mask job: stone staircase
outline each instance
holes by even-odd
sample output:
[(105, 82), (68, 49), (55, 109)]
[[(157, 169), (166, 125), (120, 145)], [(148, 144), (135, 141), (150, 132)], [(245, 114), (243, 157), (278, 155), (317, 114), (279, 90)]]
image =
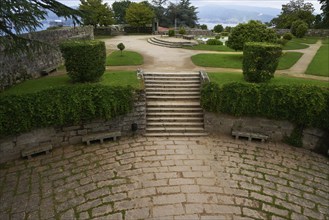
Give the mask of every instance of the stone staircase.
[(162, 137), (173, 136), (202, 136), (207, 134), (204, 131), (204, 126), (203, 111), (200, 105), (200, 73), (150, 73), (144, 73), (144, 78), (146, 94), (146, 120), (146, 136)]
[[(190, 41), (178, 40), (174, 41), (168, 40), (160, 39), (157, 37), (152, 37), (148, 39), (148, 42), (151, 44), (164, 47), (173, 48), (181, 48), (183, 46), (192, 46), (196, 45), (196, 44)], [(176, 39), (175, 37), (174, 39)]]

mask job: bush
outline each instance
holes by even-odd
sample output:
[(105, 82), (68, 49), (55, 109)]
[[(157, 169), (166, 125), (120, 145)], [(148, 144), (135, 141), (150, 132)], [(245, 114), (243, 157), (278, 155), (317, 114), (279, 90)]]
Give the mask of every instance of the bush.
[(286, 33), (283, 35), (283, 39), (288, 40), (288, 41), (292, 40), (293, 36), (291, 33)]
[(293, 22), (291, 28), (291, 33), (295, 36), (299, 38), (302, 38), (306, 33), (308, 28), (308, 24), (305, 22), (301, 20), (297, 20)]
[(222, 45), (224, 44), (220, 41), (216, 39), (208, 39), (206, 43), (208, 45)]
[(103, 74), (105, 70), (106, 54), (105, 43), (101, 41), (67, 41), (59, 45), (64, 58), (65, 62), (66, 69), (70, 78), (74, 82), (94, 82), (100, 79)]
[(182, 35), (186, 34), (186, 32), (185, 28), (182, 27), (180, 28), (178, 33)]
[(278, 38), (276, 32), (272, 29), (267, 28), (267, 26), (257, 21), (248, 21), (250, 22), (244, 24), (240, 24), (233, 28), (227, 42), (226, 41), (226, 45), (232, 49), (237, 50), (243, 50), (244, 44), (247, 42), (265, 42), (276, 43)]
[(279, 39), (277, 40), (277, 44), (279, 44), (283, 46), (287, 44), (288, 40), (281, 38), (283, 39)]
[(128, 113), (132, 110), (133, 100), (133, 90), (128, 87), (112, 87), (99, 85), (81, 84), (73, 86), (64, 86), (59, 88), (21, 95), (16, 95), (0, 96), (0, 115), (5, 117), (0, 117), (0, 135), (11, 135), (29, 131), (35, 128), (55, 126), (67, 126), (74, 125), (89, 121), (93, 119), (110, 119), (114, 117)]
[(121, 55), (122, 57), (122, 53), (125, 48), (125, 45), (123, 43), (119, 43), (117, 46), (117, 48), (121, 51)]
[(221, 35), (222, 37), (229, 36), (229, 32), (221, 32)]
[(217, 33), (219, 33), (223, 31), (224, 29), (224, 27), (220, 24), (218, 24), (214, 26), (213, 31)]
[(204, 85), (201, 91), (201, 104), (206, 111), (231, 114), (237, 116), (253, 116), (264, 117), (277, 120), (287, 120), (298, 125), (303, 127), (310, 126), (320, 128), (329, 131), (329, 89), (326, 89), (314, 86), (294, 85), (276, 85), (260, 84), (238, 83), (233, 83), (225, 84), (221, 87), (214, 83), (209, 83)]
[(217, 39), (217, 40), (221, 38), (221, 35), (219, 34), (217, 35), (215, 35), (215, 39)]
[(243, 54), (243, 72), (245, 80), (249, 82), (256, 82), (256, 83), (269, 81), (274, 75), (274, 73), (278, 65), (280, 57), (282, 53), (282, 49), (280, 45), (257, 42), (249, 42), (245, 44)]
[(168, 36), (171, 37), (175, 36), (175, 30), (169, 30), (168, 32)]

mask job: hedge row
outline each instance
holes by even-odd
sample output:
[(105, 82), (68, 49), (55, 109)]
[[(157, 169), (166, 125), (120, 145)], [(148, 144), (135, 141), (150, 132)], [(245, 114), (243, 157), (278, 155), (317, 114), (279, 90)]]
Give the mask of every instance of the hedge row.
[(275, 85), (240, 83), (232, 83), (226, 84), (222, 87), (214, 83), (210, 83), (203, 86), (201, 94), (201, 103), (204, 109), (211, 112), (218, 112), (230, 114), (237, 116), (256, 116), (265, 117), (278, 120), (287, 120), (299, 125), (316, 127), (329, 130), (329, 90), (320, 87), (300, 85)]
[(132, 110), (133, 102), (133, 88), (113, 87), (106, 86), (85, 84), (86, 85), (67, 86), (54, 89), (46, 90), (35, 93), (20, 95), (0, 96), (0, 136), (7, 135), (16, 134), (29, 131), (35, 128), (54, 126), (66, 126), (78, 124), (99, 118), (110, 119), (116, 116), (126, 114)]

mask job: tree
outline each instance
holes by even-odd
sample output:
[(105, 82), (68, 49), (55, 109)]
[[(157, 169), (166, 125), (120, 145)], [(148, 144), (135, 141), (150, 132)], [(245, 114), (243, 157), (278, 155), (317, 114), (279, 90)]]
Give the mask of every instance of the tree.
[(168, 26), (169, 21), (166, 15), (166, 9), (165, 7), (167, 3), (167, 0), (152, 0), (152, 7), (155, 13), (155, 15), (158, 20), (160, 26)]
[(202, 24), (201, 26), (200, 24), (200, 28), (203, 30), (208, 30), (208, 28), (206, 24)]
[(291, 0), (288, 4), (282, 5), (282, 9), (281, 14), (277, 17), (271, 20), (271, 24), (276, 26), (276, 28), (285, 28), (290, 29), (293, 22), (297, 20), (301, 20), (307, 23), (308, 27), (314, 22), (315, 18), (313, 14), (314, 10), (312, 3), (304, 3), (304, 0)]
[(246, 42), (265, 42), (276, 43), (277, 39), (277, 35), (275, 31), (272, 29), (267, 28), (266, 25), (262, 24), (263, 23), (256, 21), (252, 20), (247, 23), (243, 24), (240, 24), (233, 28), (227, 42), (226, 43), (227, 46), (235, 50), (242, 50)]
[(110, 25), (114, 23), (113, 16), (114, 16), (112, 11), (108, 5), (106, 4), (108, 3), (103, 3), (102, 0), (81, 0), (81, 5), (80, 3), (79, 9), (84, 12), (84, 16), (82, 18), (83, 23), (86, 25), (93, 25), (94, 27), (101, 26), (106, 26)]
[(43, 27), (41, 21), (44, 20), (47, 14), (47, 9), (53, 12), (57, 15), (66, 18), (70, 18), (74, 20), (74, 22), (79, 23), (79, 18), (82, 14), (77, 10), (71, 8), (55, 0), (14, 0), (16, 1), (8, 0), (0, 0), (0, 45), (4, 47), (6, 52), (17, 52), (31, 49), (32, 45), (36, 45), (37, 44), (35, 40), (28, 39), (27, 36), (20, 36), (21, 34), (29, 32), (34, 32), (38, 28)]
[(125, 18), (126, 14), (126, 11), (129, 6), (130, 6), (131, 2), (132, 1), (127, 0), (124, 0), (120, 1), (116, 1), (112, 4), (112, 8), (114, 12), (114, 17), (116, 21), (117, 24), (125, 24), (126, 22)]
[(292, 23), (291, 29), (291, 33), (298, 38), (300, 38), (304, 37), (308, 29), (308, 27), (307, 23), (301, 20), (297, 20)]
[(172, 27), (176, 24), (176, 26), (185, 26), (192, 27), (192, 28), (196, 26), (198, 19), (197, 14), (196, 7), (192, 6), (189, 0), (180, 0), (180, 1), (177, 5), (172, 3), (170, 3), (167, 9), (167, 15), (171, 22)]
[(122, 53), (125, 48), (125, 45), (123, 43), (119, 43), (117, 46), (117, 48), (121, 51), (121, 55), (122, 57)]
[(321, 11), (322, 9), (323, 13), (316, 15), (314, 24), (314, 28), (322, 28), (327, 29), (329, 26), (329, 5), (328, 0), (319, 0), (320, 4), (322, 4), (321, 7)]
[(218, 24), (214, 26), (213, 31), (217, 33), (223, 32), (224, 28), (221, 24)]
[(125, 20), (126, 18), (127, 23), (134, 27), (144, 27), (148, 24), (151, 24), (153, 19), (155, 16), (154, 12), (153, 11), (148, 5), (143, 2), (139, 3), (131, 3), (129, 7), (126, 11), (126, 15)]

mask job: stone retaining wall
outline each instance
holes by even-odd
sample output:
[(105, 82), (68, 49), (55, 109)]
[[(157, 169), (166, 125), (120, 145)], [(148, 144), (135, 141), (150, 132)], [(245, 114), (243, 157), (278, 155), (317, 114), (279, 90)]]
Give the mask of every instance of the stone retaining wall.
[(33, 78), (37, 78), (41, 76), (41, 71), (50, 67), (54, 66), (58, 66), (62, 64), (62, 56), (60, 52), (58, 47), (59, 43), (65, 40), (70, 39), (94, 39), (93, 30), (93, 26), (84, 26), (86, 27), (65, 28), (54, 30), (49, 30), (31, 33), (23, 35), (24, 37), (32, 39), (39, 41), (44, 42), (49, 45), (40, 46), (37, 50), (32, 51), (29, 53), (22, 53), (18, 56), (19, 55), (6, 55), (2, 52), (0, 47), (0, 91), (5, 89), (5, 88), (29, 79)]
[[(141, 134), (145, 132), (146, 122), (145, 93), (142, 92), (136, 96), (133, 111), (126, 115), (117, 117), (109, 121), (103, 120), (95, 120), (89, 123), (74, 126), (64, 127), (58, 127), (44, 128), (33, 130), (33, 131), (15, 136), (7, 137), (0, 139), (0, 163), (3, 163), (7, 161), (20, 158), (21, 152), (24, 149), (30, 147), (38, 146), (45, 143), (51, 143), (55, 147), (65, 146), (69, 145), (82, 143), (82, 137), (89, 134), (108, 131), (121, 131), (122, 136), (131, 136), (137, 134)], [(132, 131), (131, 126), (134, 122), (138, 125), (138, 130), (135, 132)]]
[[(308, 32), (307, 30), (306, 36), (310, 36), (323, 37), (329, 37), (329, 29), (308, 29)], [(289, 33), (290, 31), (290, 29), (276, 29), (276, 32), (281, 35), (286, 34), (284, 33)]]
[[(264, 134), (269, 136), (269, 140), (274, 142), (278, 141), (282, 141), (285, 136), (289, 136), (294, 128), (293, 124), (287, 121), (281, 121), (255, 117), (235, 117), (230, 115), (205, 112), (204, 116), (205, 126), (205, 130), (210, 133), (219, 133), (228, 135), (232, 135), (231, 134), (232, 129), (237, 129), (241, 131), (254, 132)], [(313, 128), (304, 129), (303, 136), (303, 147), (311, 150), (314, 149), (320, 140), (325, 134), (325, 132), (321, 130)]]

